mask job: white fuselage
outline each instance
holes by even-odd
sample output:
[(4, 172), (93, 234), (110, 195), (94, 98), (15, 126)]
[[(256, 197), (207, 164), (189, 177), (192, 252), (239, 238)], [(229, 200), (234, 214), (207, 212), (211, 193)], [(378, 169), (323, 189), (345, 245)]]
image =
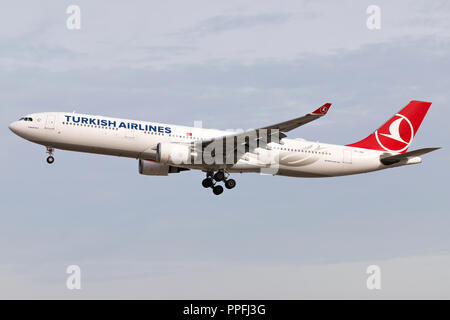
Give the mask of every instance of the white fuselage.
[[(11, 124), (10, 129), (18, 135), (32, 142), (57, 149), (142, 159), (156, 160), (156, 146), (163, 142), (186, 143), (229, 135), (230, 131), (225, 131), (130, 120), (71, 113), (55, 113), (35, 113), (28, 116), (32, 121), (18, 121)], [(247, 153), (236, 163), (227, 167), (227, 172), (260, 172), (262, 168), (268, 168), (267, 173), (286, 176), (301, 177), (324, 177), (348, 175), (378, 170), (397, 166), (402, 164), (387, 166), (380, 163), (380, 155), (384, 152), (360, 148), (356, 148), (308, 141), (301, 139), (290, 139), (284, 138), (278, 143), (269, 143), (267, 147), (263, 149), (259, 148)], [(202, 164), (184, 164), (179, 167), (208, 171), (212, 167)], [(260, 160), (263, 158), (272, 158), (277, 157), (276, 169), (272, 171), (274, 165)]]

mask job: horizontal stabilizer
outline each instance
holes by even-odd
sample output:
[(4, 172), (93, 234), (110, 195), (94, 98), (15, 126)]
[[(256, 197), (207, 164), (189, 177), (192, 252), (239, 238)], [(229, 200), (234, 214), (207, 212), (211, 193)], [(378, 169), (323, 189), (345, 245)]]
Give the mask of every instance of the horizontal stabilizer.
[(440, 147), (437, 147), (433, 148), (425, 148), (407, 152), (401, 154), (393, 155), (384, 155), (380, 156), (380, 160), (383, 164), (387, 165), (391, 165), (400, 162), (400, 161), (408, 158), (415, 157), (434, 151), (440, 149)]

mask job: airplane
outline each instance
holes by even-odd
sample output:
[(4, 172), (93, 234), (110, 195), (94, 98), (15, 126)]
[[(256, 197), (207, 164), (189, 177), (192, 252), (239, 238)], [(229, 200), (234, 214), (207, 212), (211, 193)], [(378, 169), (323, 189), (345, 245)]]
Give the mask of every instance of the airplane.
[(407, 151), (425, 116), (432, 103), (413, 100), (378, 129), (360, 141), (345, 145), (335, 145), (309, 141), (300, 138), (288, 139), (286, 133), (296, 128), (322, 117), (328, 113), (332, 103), (326, 103), (314, 111), (301, 117), (261, 128), (244, 131), (227, 131), (114, 118), (74, 113), (50, 112), (29, 114), (10, 124), (9, 129), (17, 135), (32, 142), (45, 146), (48, 154), (47, 161), (50, 165), (55, 162), (54, 153), (56, 149), (124, 157), (138, 159), (140, 175), (163, 176), (188, 170), (200, 170), (206, 173), (202, 186), (213, 191), (216, 196), (224, 192), (221, 181), (227, 189), (233, 189), (236, 185), (236, 181), (230, 177), (232, 173), (242, 173), (253, 172), (292, 177), (331, 177), (358, 174), (402, 166), (421, 163), (421, 155), (434, 151), (440, 148), (425, 148), (412, 151)]

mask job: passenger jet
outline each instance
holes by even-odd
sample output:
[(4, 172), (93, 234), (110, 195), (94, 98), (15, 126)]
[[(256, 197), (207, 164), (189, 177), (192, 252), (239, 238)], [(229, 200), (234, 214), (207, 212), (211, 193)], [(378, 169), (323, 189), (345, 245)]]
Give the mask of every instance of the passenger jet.
[(397, 113), (381, 127), (360, 141), (345, 145), (336, 145), (307, 141), (301, 138), (287, 139), (286, 133), (296, 128), (326, 115), (332, 104), (327, 103), (310, 113), (298, 118), (260, 128), (239, 132), (234, 132), (114, 118), (74, 113), (48, 112), (27, 115), (10, 124), (10, 131), (27, 140), (45, 146), (48, 154), (47, 161), (50, 165), (55, 161), (54, 150), (58, 149), (132, 158), (139, 159), (139, 173), (145, 175), (162, 176), (187, 170), (202, 170), (207, 176), (202, 182), (203, 187), (211, 189), (216, 196), (224, 191), (221, 182), (228, 189), (233, 189), (237, 182), (229, 176), (233, 173), (255, 172), (292, 177), (330, 177), (357, 174), (420, 163), (420, 156), (440, 148), (426, 148), (407, 151), (431, 104), (430, 102), (412, 101)]

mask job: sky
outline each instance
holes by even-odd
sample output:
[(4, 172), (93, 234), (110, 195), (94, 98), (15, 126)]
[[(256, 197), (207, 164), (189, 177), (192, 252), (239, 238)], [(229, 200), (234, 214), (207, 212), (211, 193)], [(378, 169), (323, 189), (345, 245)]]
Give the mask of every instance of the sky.
[[(0, 213), (0, 298), (49, 299), (311, 299), (450, 299), (450, 221), (448, 203), (449, 160), (450, 4), (446, 1), (163, 1), (4, 1), (0, 13), (0, 130), (2, 175)], [(310, 179), (264, 176), (256, 174), (234, 174), (237, 186), (218, 197), (201, 187), (202, 172), (190, 171), (163, 177), (139, 176), (137, 160), (55, 150), (56, 163), (49, 167), (44, 148), (17, 137), (8, 128), (8, 124), (26, 114), (35, 112), (66, 111), (192, 126), (201, 120), (204, 127), (222, 129), (256, 128), (301, 116), (328, 102), (334, 103), (326, 117), (290, 132), (288, 136), (344, 145), (362, 139), (414, 99), (434, 102), (410, 148), (444, 147), (440, 150), (424, 156), (422, 164), (349, 177)], [(81, 10), (81, 30), (68, 30), (66, 8), (75, 3)], [(78, 265), (81, 269), (81, 290), (67, 290), (67, 266)], [(369, 265), (380, 266), (382, 289), (367, 290), (367, 269)], [(366, 7), (375, 4), (381, 9), (381, 29), (368, 30)]]

